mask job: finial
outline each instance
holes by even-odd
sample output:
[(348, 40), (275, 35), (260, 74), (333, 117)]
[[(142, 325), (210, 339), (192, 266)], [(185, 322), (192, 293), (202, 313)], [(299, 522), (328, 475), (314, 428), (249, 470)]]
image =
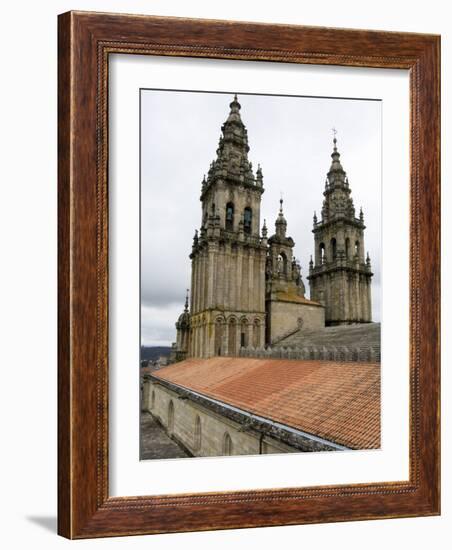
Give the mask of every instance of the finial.
[(262, 235), (265, 239), (267, 236), (267, 232), (266, 219), (264, 219), (264, 221), (262, 229)]
[(318, 220), (317, 218), (316, 211), (314, 211), (313, 221), (315, 225), (316, 223), (317, 225)]
[(262, 170), (260, 164), (258, 164), (258, 167), (256, 173), (256, 178), (257, 186), (258, 184), (261, 188), (263, 185), (263, 177)]
[(237, 93), (235, 93), (234, 96), (233, 100), (230, 104), (231, 111), (235, 112), (239, 112), (237, 111), (240, 110), (241, 106), (239, 102), (238, 101)]
[(336, 134), (337, 136), (337, 131), (335, 127), (333, 127), (332, 130), (333, 134), (333, 138), (334, 150), (337, 151), (337, 146), (336, 148), (337, 141)]
[(312, 255), (310, 255), (309, 267), (310, 265), (311, 269), (313, 266), (313, 262)]
[(367, 252), (366, 261), (366, 263), (369, 267), (371, 262), (369, 252)]
[(283, 214), (283, 195), (281, 191), (280, 196), (280, 208), (279, 210), (280, 214)]
[(186, 295), (184, 311), (187, 312), (188, 312), (189, 296), (189, 289), (186, 289)]
[(359, 217), (361, 222), (362, 221), (364, 220), (364, 216), (363, 211), (361, 206), (360, 208), (360, 212)]

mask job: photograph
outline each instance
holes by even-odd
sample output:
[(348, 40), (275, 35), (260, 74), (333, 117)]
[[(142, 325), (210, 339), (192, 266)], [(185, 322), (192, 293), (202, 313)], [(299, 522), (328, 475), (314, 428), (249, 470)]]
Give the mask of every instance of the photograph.
[(381, 445), (380, 344), (381, 322), (381, 179), (382, 101), (377, 98), (350, 98), (252, 94), (245, 91), (200, 91), (140, 89), (140, 232), (141, 254), (140, 287), (140, 460), (379, 449)]
[[(31, 200), (24, 200), (24, 186), (9, 185), (29, 215), (12, 216), (26, 243), (14, 249), (29, 268), (4, 270), (40, 283), (19, 285), (44, 304), (30, 309), (37, 319), (44, 313), (54, 317), (32, 323), (30, 350), (49, 340), (40, 331), (48, 323), (55, 337), (41, 363), (58, 365), (57, 385), (54, 368), (40, 369), (26, 391), (40, 401), (33, 410), (52, 433), (57, 448), (49, 461), (51, 442), (30, 428), (30, 408), (19, 409), (10, 399), (7, 408), (23, 417), (25, 429), (8, 428), (21, 446), (11, 459), (29, 455), (35, 435), (46, 454), (37, 469), (53, 471), (54, 492), (48, 478), (23, 468), (7, 503), (24, 500), (17, 488), (40, 484), (38, 498), (31, 498), (28, 516), (12, 523), (11, 536), (25, 532), (24, 522), (72, 540), (132, 536), (139, 547), (168, 533), (190, 547), (205, 539), (207, 546), (237, 546), (290, 545), (290, 538), (322, 546), (362, 546), (363, 528), (372, 548), (397, 540), (422, 545), (446, 534), (441, 515), (441, 104), (441, 72), (448, 68), (444, 10), (410, 10), (390, 4), (368, 12), (340, 4), (327, 11), (314, 3), (303, 10), (246, 6), (210, 12), (180, 5), (146, 14), (150, 6), (95, 12), (96, 6), (63, 11), (57, 19), (41, 8), (30, 20), (50, 46), (38, 58), (50, 62), (22, 65), (10, 55), (18, 84), (3, 89), (20, 97), (19, 108), (43, 119), (29, 148), (21, 147), (30, 162), (11, 161), (11, 183), (25, 169)], [(5, 284), (23, 348), (26, 314), (11, 286)], [(33, 217), (51, 227), (59, 243), (28, 230)], [(34, 78), (33, 94), (20, 79), (46, 67), (55, 78)], [(44, 290), (56, 277), (58, 308), (52, 308)], [(24, 130), (17, 122), (17, 109), (11, 109), (10, 141)], [(57, 175), (58, 184), (47, 201), (42, 190)], [(30, 246), (30, 237), (52, 250), (54, 261), (37, 246)], [(46, 263), (50, 270), (41, 281), (34, 276)], [(12, 345), (10, 357), (15, 358), (20, 345)], [(35, 172), (40, 162), (48, 173)]]

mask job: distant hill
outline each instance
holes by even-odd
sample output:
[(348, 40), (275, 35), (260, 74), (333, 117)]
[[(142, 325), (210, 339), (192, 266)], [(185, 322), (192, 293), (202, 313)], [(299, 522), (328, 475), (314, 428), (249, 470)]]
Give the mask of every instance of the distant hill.
[(154, 347), (150, 346), (141, 346), (141, 355), (140, 360), (151, 360), (155, 361), (161, 356), (169, 357), (171, 351), (171, 347), (158, 346)]

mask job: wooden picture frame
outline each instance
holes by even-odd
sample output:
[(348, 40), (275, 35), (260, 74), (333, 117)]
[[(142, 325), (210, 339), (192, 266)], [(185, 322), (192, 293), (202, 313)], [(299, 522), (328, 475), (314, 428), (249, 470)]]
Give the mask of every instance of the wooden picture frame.
[[(293, 26), (84, 12), (69, 12), (59, 16), (58, 109), (58, 206), (59, 210), (58, 279), (59, 305), (58, 328), (58, 455), (58, 533), (68, 538), (80, 538), (387, 518), (436, 515), (440, 512), (440, 426), (439, 422), (440, 302), (440, 38), (433, 35)], [(111, 53), (249, 60), (363, 67), (408, 69), (410, 74), (411, 140), (410, 225), (410, 472), (409, 481), (280, 489), (136, 497), (110, 497), (108, 489), (108, 105), (108, 60)]]

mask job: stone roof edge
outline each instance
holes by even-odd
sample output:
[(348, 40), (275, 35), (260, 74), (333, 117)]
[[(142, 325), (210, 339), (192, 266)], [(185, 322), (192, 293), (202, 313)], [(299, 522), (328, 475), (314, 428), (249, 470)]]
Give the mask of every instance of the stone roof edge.
[(208, 397), (189, 389), (158, 377), (155, 373), (145, 375), (145, 377), (150, 379), (168, 389), (172, 390), (182, 398), (188, 399), (200, 405), (242, 425), (249, 429), (271, 437), (300, 450), (306, 452), (306, 446), (311, 447), (311, 451), (322, 451), (351, 450), (352, 448), (327, 440), (315, 435), (282, 424), (236, 408), (213, 398)]
[[(300, 300), (296, 299), (292, 299), (278, 296), (278, 291), (275, 298), (271, 297), (268, 301), (294, 303), (314, 306), (323, 308), (326, 306), (324, 306), (320, 303), (309, 299), (300, 297)], [(282, 293), (283, 295), (286, 293)]]

